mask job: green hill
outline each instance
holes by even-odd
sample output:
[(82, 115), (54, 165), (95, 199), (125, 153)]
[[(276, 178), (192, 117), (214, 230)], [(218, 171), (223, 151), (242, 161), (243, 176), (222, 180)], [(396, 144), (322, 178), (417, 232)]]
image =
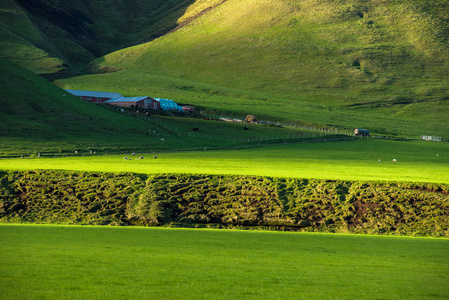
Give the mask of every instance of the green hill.
[[(179, 149), (204, 149), (204, 147), (234, 147), (242, 145), (278, 142), (288, 139), (301, 139), (322, 135), (302, 128), (284, 128), (280, 126), (263, 126), (247, 124), (248, 130), (243, 130), (243, 124), (219, 122), (190, 117), (174, 117), (167, 114), (153, 115), (149, 118), (130, 110), (123, 114), (117, 110), (93, 104), (75, 97), (24, 68), (0, 58), (0, 157), (23, 155), (47, 155), (73, 154), (75, 150), (85, 153), (90, 150), (102, 153), (143, 151), (147, 153), (156, 150)], [(194, 132), (193, 127), (201, 130)]]
[[(293, 1), (243, 0), (163, 1), (157, 0), (135, 1), (86, 1), (82, 2), (6, 0), (0, 4), (0, 56), (19, 64), (49, 79), (71, 76), (87, 70), (98, 73), (55, 81), (60, 87), (121, 92), (125, 96), (145, 95), (167, 98), (201, 107), (206, 113), (240, 117), (254, 113), (261, 119), (332, 126), (350, 129), (357, 127), (368, 128), (374, 133), (408, 135), (438, 135), (446, 137), (449, 130), (448, 104), (449, 52), (449, 1), (412, 0), (400, 1)], [(2, 94), (5, 99), (28, 99), (30, 91), (24, 89)], [(4, 119), (15, 119), (13, 113)], [(150, 41), (133, 47), (123, 47)], [(59, 132), (65, 126), (56, 126)]]
[(112, 149), (119, 144), (140, 146), (153, 143), (161, 138), (144, 135), (150, 125), (143, 120), (119, 114), (99, 106), (92, 104), (73, 96), (27, 70), (4, 59), (0, 59), (0, 122), (0, 136), (2, 140), (2, 150), (9, 149), (14, 152), (27, 145), (32, 153), (36, 149), (44, 152), (44, 144), (54, 148), (52, 152), (75, 150), (82, 144), (100, 147), (104, 144), (106, 148)]
[[(39, 74), (47, 74), (46, 78), (54, 78), (72, 76), (85, 69), (88, 63), (93, 59), (124, 47), (149, 41), (179, 27), (184, 25), (211, 5), (214, 5), (220, 1), (208, 1), (192, 5), (192, 0), (148, 0), (80, 1), (70, 1), (58, 0), (52, 1), (38, 0), (34, 1), (20, 0), (5, 0), (0, 3), (0, 57), (5, 57)], [(180, 20), (183, 15), (184, 19)]]
[(250, 112), (264, 117), (349, 127), (366, 127), (377, 133), (416, 135), (446, 135), (449, 130), (448, 104), (449, 48), (448, 40), (449, 8), (448, 1), (334, 1), (308, 1), (228, 0), (180, 29), (148, 43), (124, 49), (107, 55), (95, 61), (98, 71), (103, 72), (109, 69), (121, 71), (115, 73), (77, 77), (55, 82), (59, 86), (67, 88), (83, 88), (114, 91), (129, 95), (140, 93), (164, 97), (203, 106), (210, 111), (229, 112), (244, 115)]

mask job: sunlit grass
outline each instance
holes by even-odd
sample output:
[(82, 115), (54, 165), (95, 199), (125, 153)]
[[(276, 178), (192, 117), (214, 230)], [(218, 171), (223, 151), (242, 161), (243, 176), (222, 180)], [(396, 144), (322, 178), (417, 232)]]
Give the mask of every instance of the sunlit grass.
[[(110, 172), (129, 172), (150, 174), (157, 173), (235, 174), (281, 177), (358, 180), (411, 181), (449, 183), (449, 145), (444, 143), (418, 142), (404, 142), (380, 140), (357, 140), (344, 142), (301, 143), (250, 149), (240, 149), (221, 151), (206, 151), (181, 152), (146, 154), (138, 153), (135, 157), (129, 154), (121, 155), (28, 159), (8, 159), (0, 160), (0, 169), (55, 169)], [(145, 156), (143, 160), (136, 159), (141, 155)], [(124, 156), (132, 159), (125, 161)], [(157, 155), (157, 160), (151, 157)]]
[(0, 225), (1, 246), (0, 265), (0, 288), (4, 299), (44, 298), (57, 299), (91, 298), (138, 299), (172, 298), (181, 299), (224, 299), (237, 298), (254, 299), (269, 298), (308, 299), (312, 298), (417, 299), (436, 297), (449, 298), (447, 283), (449, 272), (447, 265), (449, 244), (445, 239), (381, 237), (332, 234), (309, 234), (245, 231), (192, 230), (184, 229), (57, 226)]

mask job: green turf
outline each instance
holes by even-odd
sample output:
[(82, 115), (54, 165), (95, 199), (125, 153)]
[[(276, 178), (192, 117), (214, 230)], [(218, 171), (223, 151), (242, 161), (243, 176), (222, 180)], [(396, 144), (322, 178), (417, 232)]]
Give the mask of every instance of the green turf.
[[(352, 180), (415, 181), (426, 182), (449, 183), (449, 144), (419, 141), (395, 141), (368, 139), (354, 141), (336, 142), (299, 143), (239, 150), (209, 151), (180, 152), (147, 154), (139, 153), (135, 156), (129, 154), (109, 156), (93, 155), (87, 154), (81, 157), (44, 158), (36, 159), (6, 159), (0, 160), (0, 169), (15, 169), (19, 170), (42, 169), (58, 169), (109, 172), (160, 173), (189, 173), (259, 175), (265, 176)], [(143, 160), (136, 160), (141, 155), (145, 156)], [(124, 161), (124, 156), (133, 159)], [(152, 155), (157, 155), (158, 159), (153, 159)]]
[(237, 298), (254, 299), (266, 298), (287, 299), (355, 299), (420, 299), (449, 297), (447, 286), (449, 271), (447, 262), (449, 258), (448, 241), (444, 239), (379, 237), (370, 236), (231, 231), (142, 228), (120, 228), (61, 226), (0, 225), (1, 246), (0, 265), (0, 287), (3, 299), (78, 299), (82, 298), (147, 299), (233, 299)]

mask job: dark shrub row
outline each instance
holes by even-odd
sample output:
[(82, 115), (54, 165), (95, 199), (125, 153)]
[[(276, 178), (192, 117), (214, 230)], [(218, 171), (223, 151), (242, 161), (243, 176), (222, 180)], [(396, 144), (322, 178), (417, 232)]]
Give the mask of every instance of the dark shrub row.
[(115, 174), (56, 171), (13, 171), (0, 173), (0, 221), (7, 222), (56, 223), (73, 224), (165, 226), (252, 228), (262, 228), (281, 230), (392, 234), (449, 237), (449, 186), (444, 184), (375, 182), (356, 182), (328, 180), (272, 178), (267, 177), (170, 174), (157, 175)]

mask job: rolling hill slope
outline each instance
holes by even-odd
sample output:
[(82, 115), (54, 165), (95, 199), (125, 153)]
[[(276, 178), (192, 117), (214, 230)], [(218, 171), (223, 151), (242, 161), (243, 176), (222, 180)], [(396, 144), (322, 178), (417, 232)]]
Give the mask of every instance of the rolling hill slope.
[(122, 70), (111, 74), (82, 76), (55, 82), (61, 87), (112, 90), (131, 95), (139, 92), (186, 101), (203, 106), (210, 111), (229, 112), (239, 114), (254, 113), (266, 117), (349, 127), (366, 127), (375, 132), (391, 134), (399, 133), (409, 135), (447, 135), (449, 129), (447, 112), (449, 108), (449, 60), (448, 27), (449, 4), (448, 0), (432, 1), (315, 1), (228, 0), (180, 29), (148, 43), (124, 49), (107, 55), (95, 61), (98, 70)]
[(188, 23), (203, 12), (223, 2), (217, 0), (195, 3), (191, 0), (171, 0), (167, 1), (157, 0), (131, 1), (127, 0), (99, 1), (88, 0), (80, 1), (56, 0), (52, 1), (38, 0), (5, 0), (0, 3), (0, 56), (11, 60), (39, 74), (44, 74), (47, 79), (73, 76), (84, 71), (90, 61), (112, 51), (151, 40)]
[[(35, 156), (39, 153), (46, 156), (74, 154), (75, 149), (84, 154), (94, 151), (102, 154), (116, 152), (148, 152), (173, 149), (204, 149), (204, 147), (233, 147), (237, 145), (260, 144), (262, 140), (266, 143), (285, 141), (284, 139), (302, 139), (322, 134), (298, 128), (285, 128), (277, 126), (247, 124), (248, 130), (243, 130), (243, 124), (205, 120), (191, 116), (173, 117), (167, 114), (153, 115), (149, 118), (131, 111), (123, 114), (119, 111), (93, 104), (73, 96), (26, 69), (8, 61), (0, 58), (0, 157), (19, 156)], [(198, 127), (198, 131), (191, 130)]]
[(126, 116), (87, 102), (69, 94), (40, 77), (21, 67), (0, 58), (0, 123), (1, 152), (5, 151), (26, 154), (26, 145), (32, 153), (39, 152), (45, 152), (45, 146), (54, 148), (51, 152), (66, 151), (82, 148), (86, 151), (87, 145), (94, 149), (104, 148), (112, 150), (117, 147), (141, 147), (151, 145), (160, 142), (160, 137), (147, 135), (148, 128), (152, 126), (148, 121), (138, 119), (130, 116)]

